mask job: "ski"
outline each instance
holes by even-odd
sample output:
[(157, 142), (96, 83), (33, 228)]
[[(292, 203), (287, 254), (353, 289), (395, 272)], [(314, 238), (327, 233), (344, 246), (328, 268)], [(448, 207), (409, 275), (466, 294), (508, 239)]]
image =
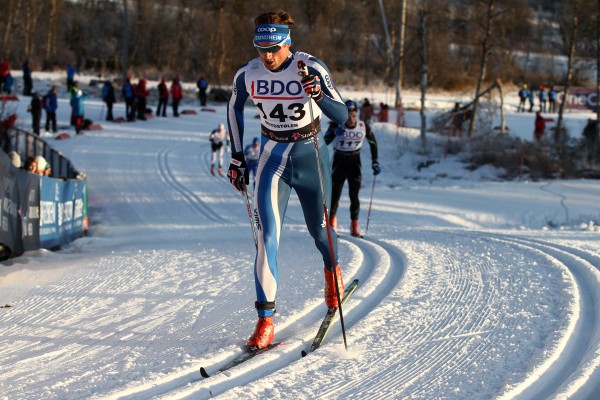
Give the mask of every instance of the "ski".
[(204, 367), (200, 367), (200, 373), (203, 378), (208, 378), (222, 372), (226, 371), (239, 365), (253, 358), (258, 355), (266, 352), (278, 346), (284, 342), (274, 342), (263, 348), (247, 347), (246, 351), (240, 354), (230, 361), (225, 364), (215, 372), (212, 375), (208, 373)]
[[(200, 373), (203, 378), (208, 378), (233, 368), (253, 358), (258, 355), (266, 352), (282, 344), (282, 341), (270, 343), (266, 348), (246, 348), (245, 352), (241, 353), (225, 364), (213, 373), (209, 373), (204, 367), (200, 367)], [(310, 348), (309, 353), (320, 347), (333, 323), (338, 309), (333, 307), (328, 309), (326, 314), (314, 340)], [(356, 289), (358, 285), (358, 280), (356, 279), (345, 289), (344, 296), (342, 300), (342, 306)], [(301, 352), (303, 357), (308, 354), (305, 350)]]
[[(302, 350), (302, 357), (305, 357), (309, 352), (313, 352), (320, 347), (334, 322), (337, 314), (337, 308), (333, 307), (328, 308), (327, 312), (308, 351)], [(343, 306), (348, 299), (356, 289), (358, 285), (358, 279), (356, 279), (347, 287), (346, 287), (342, 301)]]

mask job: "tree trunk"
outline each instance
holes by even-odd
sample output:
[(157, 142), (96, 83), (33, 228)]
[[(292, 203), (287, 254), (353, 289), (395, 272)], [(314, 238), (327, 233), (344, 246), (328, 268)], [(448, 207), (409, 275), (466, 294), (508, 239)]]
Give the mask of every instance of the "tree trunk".
[(473, 103), (472, 116), (470, 120), (468, 132), (468, 137), (473, 139), (475, 130), (479, 103), (479, 92), (483, 82), (486, 77), (487, 59), (490, 49), (490, 42), (492, 34), (493, 24), (493, 16), (495, 0), (489, 0), (485, 35), (482, 44), (482, 53), (480, 65), (480, 70), (476, 88), (475, 99)]
[(122, 83), (125, 83), (128, 73), (128, 62), (129, 40), (129, 28), (128, 5), (128, 0), (123, 0), (123, 45), (121, 61), (122, 65)]
[(396, 89), (396, 94), (395, 107), (397, 108), (401, 106), (402, 102), (401, 87), (402, 89), (404, 71), (403, 66), (404, 52), (405, 42), (406, 20), (406, 16), (407, 0), (402, 0), (401, 9), (400, 21), (399, 34), (399, 53), (397, 63), (398, 72), (397, 76)]
[(420, 136), (421, 140), (422, 150), (425, 151), (427, 142), (426, 139), (427, 122), (425, 113), (426, 109), (427, 73), (428, 75), (427, 56), (427, 39), (426, 22), (427, 14), (425, 11), (421, 10), (418, 15), (419, 21), (418, 35), (421, 46), (420, 47), (421, 75), (421, 106), (420, 110), (421, 126)]
[(568, 98), (568, 91), (571, 84), (573, 72), (573, 64), (575, 59), (576, 49), (576, 42), (578, 27), (578, 18), (577, 14), (578, 10), (578, 1), (574, 0), (573, 3), (573, 14), (571, 30), (571, 39), (569, 45), (568, 62), (567, 67), (566, 80), (564, 90), (564, 94), (560, 103), (556, 129), (554, 136), (554, 140), (561, 152), (564, 146), (564, 142), (566, 141), (566, 131), (564, 131), (562, 125), (564, 109)]

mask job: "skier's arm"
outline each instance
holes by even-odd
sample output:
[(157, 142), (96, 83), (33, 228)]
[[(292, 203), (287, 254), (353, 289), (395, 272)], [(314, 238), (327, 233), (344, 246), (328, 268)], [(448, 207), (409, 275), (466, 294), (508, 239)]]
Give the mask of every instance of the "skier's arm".
[(334, 84), (328, 68), (322, 61), (315, 57), (311, 57), (312, 65), (308, 65), (308, 73), (319, 77), (321, 84), (321, 88), (323, 95), (321, 100), (316, 103), (327, 117), (331, 120), (341, 125), (348, 119), (348, 110), (340, 94)]
[(376, 139), (369, 125), (365, 123), (366, 131), (366, 139), (368, 142), (370, 147), (372, 162), (374, 163), (378, 162), (378, 147)]
[(337, 129), (339, 125), (338, 124), (334, 122), (330, 122), (329, 126), (324, 136), (325, 142), (326, 144), (330, 144), (335, 138), (336, 134), (336, 129)]
[(232, 153), (238, 153), (243, 152), (244, 118), (244, 105), (249, 95), (246, 89), (245, 82), (245, 70), (243, 66), (237, 72), (234, 79), (232, 95), (228, 104), (228, 115), (227, 119)]

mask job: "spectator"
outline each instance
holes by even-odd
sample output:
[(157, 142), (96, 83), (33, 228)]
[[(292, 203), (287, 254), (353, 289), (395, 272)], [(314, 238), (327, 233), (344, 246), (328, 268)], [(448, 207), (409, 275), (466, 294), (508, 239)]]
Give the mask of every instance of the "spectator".
[(7, 77), (10, 73), (10, 64), (8, 60), (7, 59), (3, 59), (0, 63), (0, 93), (9, 93), (6, 89), (6, 81)]
[(32, 72), (29, 66), (29, 60), (26, 60), (23, 65), (22, 68), (24, 86), (23, 91), (23, 95), (26, 96), (31, 96), (32, 94), (33, 83), (32, 80)]
[(39, 136), (40, 134), (40, 126), (42, 110), (42, 102), (37, 92), (34, 92), (28, 109), (32, 116), (32, 129), (35, 134)]
[(586, 160), (588, 164), (589, 168), (594, 168), (598, 159), (599, 151), (600, 150), (597, 123), (597, 121), (592, 119), (588, 119), (588, 123), (584, 129), (582, 134), (584, 138), (586, 146), (587, 154)]
[(530, 106), (529, 108), (529, 112), (533, 112), (534, 103), (535, 99), (535, 92), (532, 85), (532, 87), (529, 91), (528, 96)]
[(15, 151), (14, 150), (10, 152), (9, 151), (8, 155), (10, 159), (13, 166), (18, 169), (21, 168), (21, 158), (19, 154)]
[(215, 165), (217, 161), (217, 152), (218, 154), (218, 174), (223, 177), (222, 168), (223, 163), (224, 143), (228, 148), (228, 133), (225, 129), (223, 124), (219, 124), (217, 128), (212, 131), (209, 137), (209, 141), (211, 142), (212, 157), (211, 158), (211, 174), (214, 175), (214, 171)]
[(552, 113), (556, 113), (557, 93), (557, 92), (554, 87), (555, 86), (551, 86), (548, 94), (549, 104), (549, 112)]
[(147, 82), (145, 78), (140, 78), (137, 85), (136, 89), (136, 93), (137, 105), (136, 103), (137, 111), (137, 118), (141, 120), (146, 120), (147, 96), (148, 98), (149, 92), (147, 89)]
[(364, 121), (366, 124), (370, 123), (372, 118), (373, 112), (373, 107), (367, 98), (366, 97), (363, 101), (362, 106), (360, 112), (360, 120)]
[(521, 89), (520, 89), (518, 93), (519, 99), (519, 103), (518, 107), (517, 112), (525, 112), (525, 107), (526, 101), (529, 95), (529, 92), (527, 88), (527, 84), (523, 84)]
[(452, 124), (451, 128), (452, 132), (450, 133), (454, 136), (461, 138), (462, 136), (462, 126), (465, 120), (467, 110), (462, 110), (459, 102), (456, 102), (451, 114), (451, 124)]
[(197, 81), (197, 86), (199, 90), (199, 97), (200, 103), (202, 107), (206, 106), (207, 94), (208, 81), (203, 77), (202, 77)]
[(540, 111), (543, 113), (547, 112), (547, 100), (548, 94), (544, 86), (540, 85), (538, 94), (538, 98), (540, 103)]
[(360, 152), (365, 138), (368, 142), (370, 147), (373, 172), (374, 176), (380, 173), (380, 167), (378, 161), (378, 151), (376, 139), (368, 124), (357, 120), (358, 111), (355, 101), (347, 101), (346, 105), (348, 109), (348, 120), (341, 126), (334, 122), (330, 124), (325, 136), (325, 141), (328, 145), (333, 142), (334, 153), (332, 167), (332, 181), (333, 185), (331, 202), (330, 225), (337, 230), (337, 219), (336, 215), (339, 202), (345, 181), (348, 180), (350, 203), (351, 235), (355, 237), (361, 237), (358, 226), (358, 221), (360, 209), (359, 195), (362, 179)]
[(7, 76), (5, 78), (4, 87), (6, 94), (9, 94), (9, 96), (12, 92), (12, 88), (14, 83), (14, 79), (11, 73), (9, 72)]
[(78, 69), (74, 66), (74, 62), (72, 62), (67, 66), (66, 70), (67, 80), (67, 90), (70, 94), (74, 83), (74, 79), (75, 75), (80, 73)]
[(534, 125), (535, 126), (534, 131), (534, 133), (535, 141), (540, 144), (545, 131), (545, 120), (540, 111), (537, 111), (535, 120)]
[(57, 133), (56, 112), (58, 107), (57, 94), (57, 86), (52, 86), (48, 93), (44, 96), (42, 101), (44, 109), (46, 113), (46, 117), (45, 130), (47, 134), (50, 129), (50, 125), (52, 125), (52, 132)]
[(102, 97), (105, 104), (107, 108), (106, 121), (114, 121), (113, 110), (113, 105), (116, 101), (114, 88), (111, 80), (106, 80), (103, 86), (102, 91)]
[(79, 89), (77, 80), (73, 84), (71, 92), (71, 98), (70, 102), (72, 110), (72, 116), (76, 130), (76, 134), (80, 135), (83, 128), (84, 120), (84, 101), (87, 96)]
[(178, 75), (173, 81), (171, 87), (172, 106), (173, 110), (173, 116), (175, 117), (179, 117), (179, 113), (178, 110), (179, 104), (182, 98), (182, 89)]
[(156, 112), (156, 116), (159, 117), (159, 116), (166, 117), (166, 110), (169, 97), (169, 91), (163, 76), (158, 86), (158, 94), (159, 100), (158, 107)]
[(29, 172), (32, 173), (36, 174), (37, 172), (37, 162), (35, 158), (33, 157), (27, 157), (27, 158), (24, 165), (24, 169)]
[(259, 159), (260, 155), (260, 140), (258, 137), (254, 137), (251, 145), (246, 146), (244, 153), (249, 173), (252, 179), (253, 183), (254, 188), (256, 184), (256, 177), (258, 166)]
[(122, 94), (125, 101), (126, 109), (126, 119), (130, 122), (135, 121), (135, 94), (133, 86), (131, 83), (131, 79), (128, 75), (122, 89)]
[(50, 164), (48, 163), (44, 157), (40, 155), (35, 158), (35, 161), (37, 166), (36, 173), (39, 175), (45, 176), (49, 176), (51, 172)]

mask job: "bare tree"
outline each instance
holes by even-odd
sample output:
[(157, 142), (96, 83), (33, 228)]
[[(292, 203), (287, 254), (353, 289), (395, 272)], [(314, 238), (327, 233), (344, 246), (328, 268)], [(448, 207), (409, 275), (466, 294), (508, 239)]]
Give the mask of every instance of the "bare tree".
[(565, 42), (567, 45), (567, 52), (568, 56), (567, 69), (565, 76), (564, 90), (564, 94), (559, 106), (559, 113), (557, 121), (556, 130), (554, 136), (554, 141), (559, 145), (559, 149), (562, 149), (567, 138), (567, 134), (563, 127), (563, 116), (565, 107), (568, 97), (568, 93), (573, 77), (573, 64), (575, 60), (577, 35), (578, 34), (579, 18), (578, 13), (580, 4), (580, 0), (570, 0), (564, 2), (566, 15), (571, 15), (571, 18), (564, 33), (565, 33)]
[(476, 124), (478, 108), (479, 108), (479, 95), (483, 82), (486, 77), (486, 73), (488, 57), (490, 50), (493, 30), (494, 12), (495, 0), (487, 0), (487, 16), (485, 20), (484, 27), (485, 34), (481, 42), (481, 55), (479, 73), (476, 85), (476, 89), (472, 109), (472, 116), (469, 122), (468, 135), (469, 138), (473, 138)]

